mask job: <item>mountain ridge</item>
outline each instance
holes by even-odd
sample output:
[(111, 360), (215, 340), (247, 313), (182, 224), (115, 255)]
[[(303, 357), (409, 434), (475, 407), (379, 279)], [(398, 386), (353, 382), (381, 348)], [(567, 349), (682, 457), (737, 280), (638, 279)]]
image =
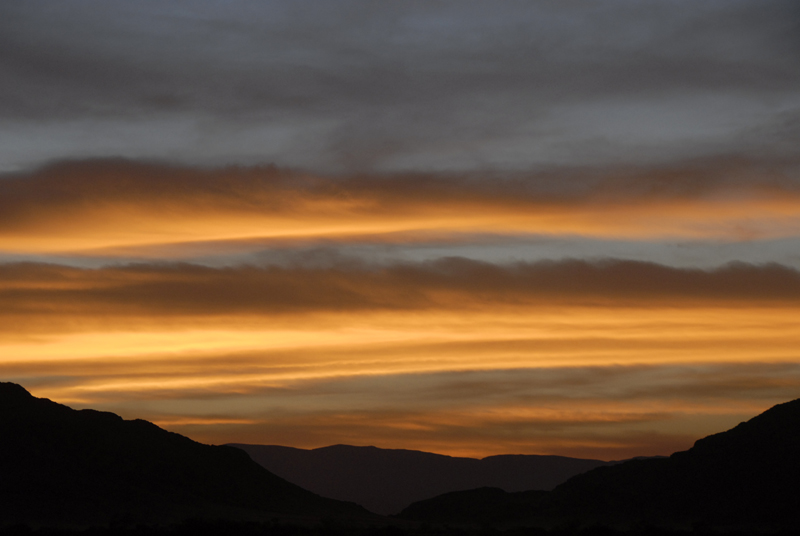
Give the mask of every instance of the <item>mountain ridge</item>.
[(355, 502), (374, 512), (384, 515), (396, 514), (415, 501), (433, 497), (446, 492), (490, 486), (512, 491), (552, 489), (572, 476), (600, 466), (618, 463), (550, 455), (525, 455), (517, 454), (489, 456), (481, 459), (451, 456), (407, 449), (384, 449), (372, 446), (333, 445), (314, 449), (304, 449), (274, 445), (253, 445), (232, 443), (228, 445), (245, 450), (257, 462), (267, 469), (287, 480), (323, 496)]
[[(800, 418), (800, 399), (778, 405), (729, 430), (699, 439), (690, 450), (675, 453), (668, 458), (631, 460), (617, 465), (600, 467), (572, 477), (548, 493), (523, 495), (498, 491), (475, 490), (453, 493), (413, 504), (399, 514), (402, 519), (430, 522), (454, 522), (484, 524), (502, 523), (552, 527), (567, 524), (590, 526), (599, 525), (624, 529), (644, 525), (683, 530), (701, 524), (724, 530), (777, 530), (800, 527)], [(491, 496), (492, 505), (486, 506), (485, 496)]]
[(321, 497), (284, 480), (254, 462), (240, 450), (224, 446), (205, 445), (142, 420), (125, 420), (112, 413), (88, 409), (76, 410), (43, 398), (36, 398), (18, 384), (0, 383), (0, 523), (25, 523), (81, 526), (102, 524), (118, 519), (148, 523), (170, 523), (189, 518), (268, 519), (272, 516), (306, 517), (333, 516), (372, 516), (359, 506)]
[[(143, 420), (125, 420), (115, 414), (90, 409), (78, 410), (32, 395), (17, 384), (0, 383), (0, 530), (17, 524), (74, 528), (118, 523), (168, 525), (192, 518), (233, 522), (324, 523), (331, 519), (348, 526), (389, 525), (395, 521), (372, 514), (355, 504), (324, 498), (287, 481), (263, 468), (242, 450), (228, 446), (204, 445)], [(699, 527), (716, 531), (771, 532), (800, 529), (800, 399), (777, 405), (729, 430), (698, 439), (690, 449), (665, 458), (631, 460), (616, 464), (610, 462), (573, 476), (550, 491), (532, 490), (509, 492), (490, 486), (452, 492), (413, 503), (393, 518), (408, 528), (436, 525), (502, 529), (527, 526), (542, 529), (605, 527), (612, 531), (651, 527), (665, 531), (683, 531)], [(314, 450), (327, 455), (350, 452), (367, 453), (380, 462), (383, 456), (401, 454), (410, 460), (455, 461), (477, 467), (481, 462), (554, 461), (564, 457), (512, 455), (491, 456), (480, 460), (406, 450), (336, 445)], [(284, 453), (303, 450), (282, 446)], [(394, 468), (403, 474), (403, 465)]]

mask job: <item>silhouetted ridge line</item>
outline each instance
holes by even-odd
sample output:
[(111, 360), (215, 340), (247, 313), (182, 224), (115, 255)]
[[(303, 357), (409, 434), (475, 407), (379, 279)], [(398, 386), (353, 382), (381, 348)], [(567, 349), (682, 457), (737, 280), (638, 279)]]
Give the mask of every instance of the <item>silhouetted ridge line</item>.
[(776, 530), (800, 527), (800, 399), (777, 406), (730, 430), (698, 440), (691, 449), (660, 459), (632, 460), (618, 465), (601, 467), (576, 476), (548, 493), (534, 495), (492, 492), (490, 507), (480, 498), (488, 492), (476, 490), (442, 496), (412, 504), (399, 515), (404, 518), (430, 522), (459, 523), (499, 523), (507, 525), (533, 525), (547, 527), (575, 524), (587, 526), (600, 525), (622, 528), (649, 525), (671, 528), (687, 528), (699, 524), (725, 530)]
[(573, 476), (599, 466), (616, 463), (556, 456), (516, 455), (491, 456), (483, 459), (456, 457), (412, 450), (336, 445), (309, 450), (280, 446), (231, 444), (248, 452), (253, 459), (264, 467), (289, 481), (327, 497), (355, 502), (374, 512), (387, 515), (397, 513), (413, 502), (433, 497), (446, 492), (484, 487), (496, 487), (506, 491), (549, 490)]
[(127, 421), (112, 413), (90, 410), (74, 410), (46, 399), (35, 398), (17, 384), (0, 383), (0, 524), (26, 523), (82, 526), (124, 519), (132, 522), (169, 523), (192, 517), (231, 519), (268, 519), (277, 514), (301, 518), (312, 516), (370, 516), (359, 506), (320, 497), (280, 478), (255, 463), (243, 451), (229, 447), (204, 445), (143, 420)]

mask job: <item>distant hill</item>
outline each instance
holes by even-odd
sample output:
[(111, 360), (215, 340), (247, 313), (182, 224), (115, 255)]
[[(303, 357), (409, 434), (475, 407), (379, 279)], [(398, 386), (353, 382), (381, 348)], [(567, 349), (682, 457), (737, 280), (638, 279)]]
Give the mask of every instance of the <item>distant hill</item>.
[(21, 523), (76, 527), (112, 523), (172, 523), (188, 518), (207, 518), (257, 520), (283, 516), (296, 520), (323, 516), (372, 517), (358, 505), (323, 498), (282, 479), (255, 463), (241, 450), (229, 447), (204, 445), (141, 420), (127, 421), (112, 413), (89, 410), (77, 411), (46, 399), (35, 398), (20, 386), (12, 383), (0, 383), (0, 526)]
[(526, 490), (549, 490), (573, 476), (594, 468), (615, 463), (596, 460), (570, 458), (558, 456), (508, 455), (493, 456), (482, 459), (454, 457), (418, 451), (338, 445), (309, 450), (278, 446), (230, 444), (245, 451), (257, 462), (280, 477), (323, 496), (355, 502), (374, 512), (385, 515), (397, 513), (412, 503), (448, 492), (490, 486), (512, 492)]
[(572, 478), (549, 493), (507, 493), (497, 489), (480, 489), (449, 494), (413, 504), (399, 515), (405, 519), (430, 522), (512, 525), (533, 525), (547, 527), (566, 525), (604, 525), (619, 528), (649, 525), (675, 529), (700, 525), (726, 530), (737, 529), (777, 530), (800, 527), (800, 399), (774, 407), (733, 429), (698, 440), (692, 448), (663, 459), (632, 460), (618, 465), (598, 468)]

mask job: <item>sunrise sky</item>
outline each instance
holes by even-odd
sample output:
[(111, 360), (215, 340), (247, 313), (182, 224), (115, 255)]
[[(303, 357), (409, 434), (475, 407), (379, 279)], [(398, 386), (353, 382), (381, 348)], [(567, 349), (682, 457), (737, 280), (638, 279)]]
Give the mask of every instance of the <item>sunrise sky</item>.
[(0, 380), (20, 383), (37, 396), (149, 420), (199, 441), (277, 444), (309, 448), (341, 443), (474, 456), (508, 453), (551, 454), (608, 459), (671, 453), (800, 394), (800, 5), (796, 0), (412, 1), (246, 1), (6, 0), (0, 3)]

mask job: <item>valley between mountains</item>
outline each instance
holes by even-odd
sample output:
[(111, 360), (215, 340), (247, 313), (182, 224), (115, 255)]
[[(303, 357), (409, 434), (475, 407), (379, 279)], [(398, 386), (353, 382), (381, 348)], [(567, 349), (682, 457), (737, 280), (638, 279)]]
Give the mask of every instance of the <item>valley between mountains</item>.
[(253, 460), (280, 477), (323, 496), (358, 503), (373, 512), (385, 515), (397, 514), (412, 503), (449, 492), (494, 486), (508, 492), (531, 490), (551, 490), (571, 477), (594, 468), (618, 463), (558, 456), (512, 455), (491, 456), (481, 459), (448, 456), (411, 450), (336, 445), (310, 450), (282, 446), (230, 444), (247, 452)]
[(98, 534), (179, 533), (188, 521), (218, 528), (210, 533), (229, 533), (225, 527), (260, 534), (300, 534), (407, 534), (494, 533), (523, 534), (587, 534), (601, 526), (606, 534), (681, 533), (713, 530), (718, 533), (796, 533), (800, 526), (800, 399), (780, 404), (730, 430), (698, 440), (690, 450), (662, 458), (607, 462), (550, 456), (494, 456), (480, 460), (413, 451), (339, 445), (311, 450), (252, 445), (208, 446), (141, 420), (125, 420), (109, 412), (73, 409), (46, 399), (36, 398), (18, 384), (0, 382), (0, 534), (39, 531), (46, 534), (93, 530)]

